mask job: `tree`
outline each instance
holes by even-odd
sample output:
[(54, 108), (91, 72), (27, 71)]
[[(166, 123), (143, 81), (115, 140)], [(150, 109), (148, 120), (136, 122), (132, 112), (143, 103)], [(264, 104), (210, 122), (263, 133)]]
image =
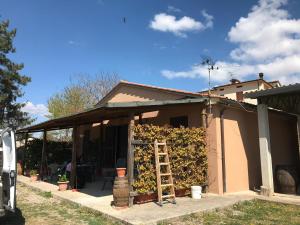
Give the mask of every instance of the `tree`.
[[(24, 104), (16, 102), (17, 98), (23, 96), (22, 86), (28, 85), (26, 84), (31, 81), (30, 77), (22, 75), (18, 72), (23, 69), (24, 65), (22, 64), (15, 63), (8, 58), (8, 55), (17, 52), (13, 45), (13, 40), (16, 35), (16, 29), (9, 30), (9, 21), (4, 21), (0, 23), (0, 128), (4, 128), (5, 122), (9, 122), (11, 124), (15, 127), (21, 127), (30, 124), (32, 121), (27, 113), (21, 111), (21, 109), (24, 105)], [(4, 121), (4, 119), (8, 119), (8, 121)]]
[[(116, 85), (119, 80), (118, 75), (114, 74), (106, 74), (102, 73), (94, 76), (86, 75), (80, 75), (75, 77), (75, 82), (73, 81), (70, 85), (66, 87), (60, 92), (53, 95), (48, 101), (48, 108), (50, 115), (48, 116), (51, 120), (59, 117), (66, 116), (83, 111), (90, 108), (94, 107), (101, 99), (104, 96)], [(49, 133), (47, 138), (54, 140), (67, 141), (71, 140), (71, 133), (68, 128), (67, 130)]]
[(120, 80), (119, 76), (115, 73), (109, 74), (111, 73), (101, 73), (94, 76), (86, 75), (79, 75), (78, 80), (78, 84), (81, 89), (86, 93), (87, 101), (88, 101), (86, 106), (91, 107), (98, 103)]
[(118, 75), (114, 74), (106, 74), (102, 73), (94, 76), (86, 75), (80, 75), (75, 78), (75, 82), (73, 82), (68, 86), (64, 88), (62, 92), (57, 93), (48, 100), (48, 109), (50, 113), (49, 118), (53, 119), (58, 117), (65, 116), (80, 112), (87, 109), (91, 108), (100, 101), (102, 97), (106, 95), (117, 83), (119, 80)]

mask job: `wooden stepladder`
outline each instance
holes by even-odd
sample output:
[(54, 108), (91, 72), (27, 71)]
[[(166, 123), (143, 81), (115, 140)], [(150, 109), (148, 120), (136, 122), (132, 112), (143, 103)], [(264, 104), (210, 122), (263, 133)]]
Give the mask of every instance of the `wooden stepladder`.
[(166, 141), (164, 141), (160, 143), (159, 144), (157, 140), (155, 140), (154, 145), (155, 152), (156, 174), (157, 180), (158, 202), (161, 207), (163, 202), (163, 201), (171, 199), (172, 203), (176, 204), (175, 195), (174, 185), (171, 170), (168, 152)]

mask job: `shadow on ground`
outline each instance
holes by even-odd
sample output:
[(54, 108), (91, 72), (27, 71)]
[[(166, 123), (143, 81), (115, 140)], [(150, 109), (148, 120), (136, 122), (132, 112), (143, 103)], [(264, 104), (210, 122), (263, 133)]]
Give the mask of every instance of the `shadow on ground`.
[(0, 224), (3, 225), (24, 225), (25, 223), (25, 219), (22, 214), (22, 212), (18, 209), (16, 209), (15, 213), (10, 212), (6, 212), (6, 215), (4, 217), (0, 217)]

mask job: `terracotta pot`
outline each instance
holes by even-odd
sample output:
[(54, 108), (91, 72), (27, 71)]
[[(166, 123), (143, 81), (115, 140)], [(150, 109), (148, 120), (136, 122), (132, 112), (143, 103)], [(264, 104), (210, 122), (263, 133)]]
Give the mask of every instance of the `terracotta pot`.
[(31, 177), (30, 175), (30, 179), (33, 183), (34, 182), (38, 180), (38, 175), (32, 175)]
[(57, 182), (59, 187), (59, 191), (66, 191), (68, 189), (68, 185), (69, 181), (65, 181), (67, 182)]
[(157, 201), (158, 197), (157, 193), (151, 193), (147, 194), (140, 194), (134, 197), (134, 203), (137, 204), (141, 204), (149, 202)]
[(18, 175), (22, 175), (23, 173), (23, 171), (21, 163), (18, 162), (17, 165), (17, 173)]
[(126, 168), (116, 168), (117, 172), (117, 176), (120, 177), (125, 177), (126, 173)]
[(190, 189), (176, 189), (175, 192), (175, 196), (178, 197), (184, 197), (190, 195), (191, 193)]

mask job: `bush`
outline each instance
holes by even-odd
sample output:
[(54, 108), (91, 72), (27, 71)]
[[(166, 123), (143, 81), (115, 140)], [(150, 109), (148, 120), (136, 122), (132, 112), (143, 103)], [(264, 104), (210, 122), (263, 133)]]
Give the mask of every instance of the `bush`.
[(134, 188), (139, 194), (153, 192), (157, 191), (156, 180), (155, 160), (154, 153), (154, 142), (156, 138), (160, 142), (166, 139), (167, 143), (175, 189), (184, 189), (189, 188), (193, 185), (198, 185), (206, 183), (207, 179), (207, 162), (206, 139), (206, 133), (204, 128), (172, 128), (153, 126), (155, 125), (136, 125), (134, 129), (134, 139), (149, 143), (148, 145), (139, 145), (135, 146), (135, 156), (134, 160), (135, 164), (135, 177)]
[[(24, 165), (26, 169), (35, 169), (40, 168), (41, 159), (42, 155), (43, 140), (41, 139), (35, 139), (28, 141), (26, 150), (25, 151), (24, 146), (20, 147), (17, 149), (19, 153), (21, 152), (23, 153), (18, 155), (23, 155), (23, 161), (24, 159), (23, 165)], [(47, 141), (47, 159), (48, 165), (55, 162), (56, 163), (61, 164), (66, 161), (69, 161), (71, 158), (71, 153), (72, 143), (68, 142)], [(22, 161), (22, 158), (17, 159)]]
[(30, 176), (37, 176), (38, 174), (37, 170), (31, 170), (30, 172)]

